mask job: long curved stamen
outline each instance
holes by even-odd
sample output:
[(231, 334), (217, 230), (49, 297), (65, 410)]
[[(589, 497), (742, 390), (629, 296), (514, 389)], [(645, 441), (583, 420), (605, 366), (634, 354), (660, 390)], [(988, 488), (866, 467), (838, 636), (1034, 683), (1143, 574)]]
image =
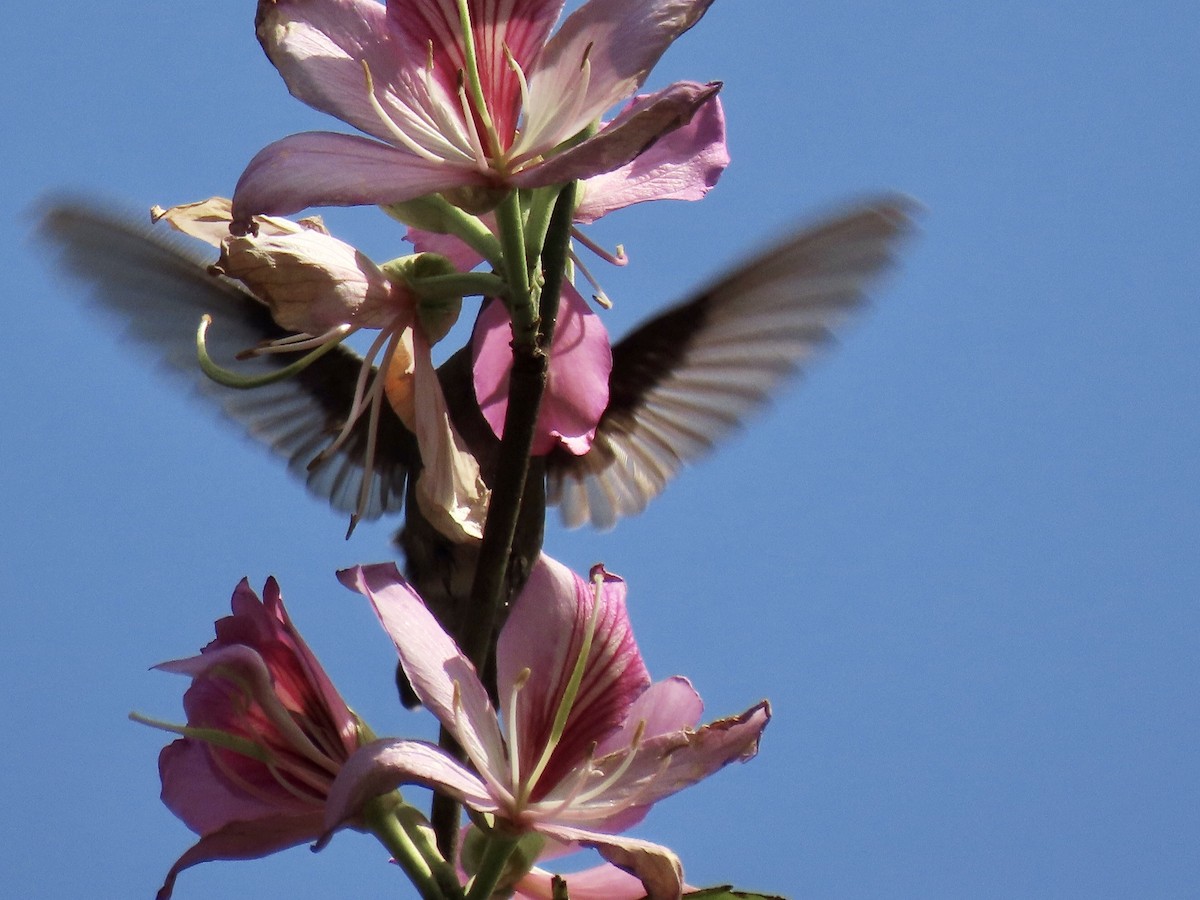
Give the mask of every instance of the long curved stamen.
[(611, 253), (595, 242), (577, 227), (573, 226), (571, 230), (572, 239), (579, 242), (593, 253), (605, 261), (619, 267), (624, 267), (629, 261), (622, 244), (618, 244), (615, 253)]
[(487, 154), (483, 146), (475, 121), (460, 71), (460, 78), (457, 92), (468, 134), (477, 165), (482, 169), (488, 169)]
[[(478, 65), (473, 30), (467, 0), (457, 0), (457, 4), (462, 32), (466, 83), (470, 90), (471, 99), (491, 145), (489, 149), (489, 156), (499, 157), (502, 153), (499, 139), (483, 91)], [(473, 117), (469, 109), (465, 113), (470, 122)]]
[(296, 352), (322, 346), (327, 342), (336, 339), (340, 342), (360, 328), (344, 323), (338, 325), (315, 337), (306, 333), (299, 333), (268, 341), (265, 341), (254, 347), (237, 353), (235, 359), (243, 360), (266, 355)]
[[(358, 504), (355, 512), (352, 514), (346, 535), (346, 540), (350, 537), (358, 522), (365, 513), (370, 499), (380, 412), (386, 379), (382, 372), (378, 372), (372, 382), (366, 447), (360, 484)], [(400, 336), (398, 332), (393, 331), (383, 358), (383, 368), (386, 372), (387, 361), (392, 358)]]
[(400, 145), (428, 161), (441, 164), (447, 161), (435, 154), (415, 141), (400, 129), (394, 120), (387, 113), (377, 99), (373, 79), (367, 61), (362, 59), (361, 64), (363, 69), (369, 103), (378, 116), (385, 128)]
[(525, 73), (505, 41), (502, 46), (506, 62), (518, 81), (521, 99), (522, 121), (520, 126), (523, 130), (530, 106), (529, 99), (529, 87)]
[(526, 784), (530, 792), (544, 771), (561, 738), (578, 694), (591, 652), (592, 645), (599, 619), (603, 574), (598, 574), (593, 577), (594, 591), (593, 607), (584, 632), (582, 643), (567, 685), (560, 700), (555, 716), (548, 741), (537, 764), (526, 780)]
[(646, 729), (646, 720), (640, 720), (637, 725), (627, 753), (620, 765), (597, 785), (582, 793), (576, 798), (576, 802), (585, 803), (606, 792), (623, 777), (633, 763), (642, 740)]
[(570, 255), (573, 263), (593, 289), (593, 299), (601, 306), (605, 309), (612, 309), (612, 302), (595, 277), (578, 256), (572, 251)]
[(366, 407), (365, 397), (367, 380), (372, 370), (373, 361), (385, 342), (389, 340), (393, 332), (393, 327), (389, 326), (380, 331), (363, 359), (351, 403), (351, 408), (341, 430), (331, 443), (319, 453), (309, 464), (310, 469), (323, 462), (343, 446)]
[(511, 783), (516, 794), (518, 805), (522, 805), (527, 798), (520, 786), (520, 753), (517, 710), (517, 701), (519, 693), (528, 681), (531, 675), (531, 670), (526, 666), (516, 677), (509, 697), (506, 717), (510, 772)]
[[(553, 805), (544, 805), (540, 811), (547, 821), (552, 821), (561, 817), (564, 812), (574, 803), (589, 779), (594, 773), (594, 754), (597, 746), (593, 743), (586, 761), (577, 770), (574, 775), (570, 786)], [(561, 784), (556, 788), (554, 793), (559, 794), (561, 789)], [(550, 799), (546, 798), (542, 804), (548, 803)]]
[(337, 346), (350, 332), (349, 328), (338, 337), (330, 340), (302, 358), (289, 365), (273, 371), (256, 376), (242, 375), (220, 366), (212, 359), (207, 350), (207, 331), (212, 322), (211, 316), (204, 314), (201, 319), (196, 338), (198, 362), (202, 371), (212, 380), (224, 386), (240, 389), (248, 389), (268, 385), (285, 379), (299, 373)]

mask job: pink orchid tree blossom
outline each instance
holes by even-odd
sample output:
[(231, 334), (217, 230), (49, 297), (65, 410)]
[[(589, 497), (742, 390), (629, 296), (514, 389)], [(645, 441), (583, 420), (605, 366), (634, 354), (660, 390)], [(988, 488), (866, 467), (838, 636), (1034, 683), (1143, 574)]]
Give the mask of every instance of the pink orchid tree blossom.
[[(579, 224), (588, 224), (612, 211), (652, 200), (700, 200), (716, 183), (729, 162), (724, 114), (718, 97), (713, 96), (701, 106), (688, 124), (664, 136), (636, 159), (611, 172), (597, 175), (580, 183), (580, 199), (573, 218)], [(608, 401), (608, 381), (613, 360), (606, 330), (570, 281), (563, 281), (558, 318), (551, 349), (548, 379), (534, 438), (533, 453), (540, 456), (559, 446), (578, 456), (587, 452)], [(508, 403), (508, 383), (512, 367), (512, 332), (506, 307), (491, 301), (481, 309), (472, 337), (474, 387), (480, 407), (497, 438), (502, 434)], [(410, 228), (407, 236), (417, 250), (440, 253), (465, 272), (482, 263), (482, 257), (456, 236)], [(631, 101), (631, 109), (648, 99), (640, 96)], [(623, 265), (624, 255), (606, 258)], [(494, 229), (494, 220), (485, 215), (484, 221)], [(576, 263), (586, 273), (576, 255)]]
[(244, 578), (232, 595), (232, 615), (215, 622), (216, 638), (196, 656), (161, 664), (156, 668), (189, 676), (193, 682), (183, 696), (188, 726), (174, 729), (185, 736), (164, 748), (159, 759), (163, 803), (201, 838), (172, 865), (158, 898), (170, 898), (177, 877), (182, 870), (208, 860), (256, 858), (318, 838), (324, 831), (324, 805), (334, 778), (351, 755), (370, 739), (291, 622), (274, 579), (267, 580), (261, 601)]
[[(702, 704), (688, 681), (678, 677), (652, 684), (629, 627), (624, 581), (596, 566), (587, 582), (545, 555), (536, 564), (499, 637), (496, 652), (500, 721), (475, 670), (393, 565), (359, 567), (339, 574), (344, 583), (368, 596), (396, 646), (406, 675), (419, 697), (465, 750), (469, 768), (430, 743), (408, 740), (380, 740), (359, 749), (339, 775), (330, 794), (326, 823), (330, 831), (353, 817), (373, 797), (407, 782), (439, 789), (492, 820), (503, 833), (536, 833), (560, 844), (596, 848), (609, 863), (636, 876), (652, 900), (680, 897), (683, 885), (681, 863), (667, 847), (619, 834), (640, 820), (653, 803), (706, 777), (730, 762), (752, 758), (771, 713), (765, 700), (739, 715), (698, 727)], [(587, 875), (612, 885), (617, 873)]]
[[(425, 316), (419, 300), (401, 278), (390, 274), (353, 247), (329, 235), (317, 218), (295, 222), (279, 217), (255, 216), (255, 228), (242, 235), (230, 234), (230, 200), (213, 198), (154, 213), (181, 231), (220, 247), (221, 255), (213, 270), (240, 282), (270, 307), (273, 319), (283, 328), (298, 333), (251, 352), (321, 351), (363, 328), (380, 332), (362, 361), (362, 374), (342, 431), (322, 453), (331, 454), (345, 441), (360, 418), (367, 415), (372, 435), (384, 397), (416, 437), (423, 464), (415, 492), (424, 514), (446, 536), (457, 542), (481, 538), (489, 495), (477, 462), (450, 421), (446, 401), (432, 364), (431, 343), (444, 335), (458, 312), (447, 315), (444, 303)], [(352, 528), (368, 507), (373, 449), (368, 454)], [(380, 372), (371, 380), (367, 376), (378, 358)]]
[(298, 133), (271, 144), (256, 155), (241, 176), (234, 195), (234, 214), (239, 221), (261, 213), (288, 214), (310, 206), (394, 204), (441, 191), (472, 212), (485, 209), (510, 189), (557, 185), (620, 169), (663, 136), (688, 123), (695, 111), (721, 87), (681, 81), (646, 97), (595, 134), (586, 135), (602, 114), (632, 96), (669, 45), (701, 18), (713, 0), (589, 0), (550, 35), (564, 5), (563, 0), (388, 0), (386, 5), (370, 0), (259, 0), (257, 26), (260, 43), (296, 98), (349, 124), (370, 137), (322, 132)]

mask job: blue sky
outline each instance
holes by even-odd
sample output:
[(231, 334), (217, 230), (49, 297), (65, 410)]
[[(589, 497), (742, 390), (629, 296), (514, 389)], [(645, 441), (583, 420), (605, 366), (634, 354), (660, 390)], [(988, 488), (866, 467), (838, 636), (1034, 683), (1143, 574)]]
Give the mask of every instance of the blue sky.
[[(770, 696), (776, 710), (759, 757), (661, 805), (637, 833), (675, 847), (693, 884), (727, 882), (797, 897), (1185, 897), (1200, 883), (1200, 558), (1200, 364), (1200, 78), (1195, 67), (1200, 8), (1189, 2), (938, 3), (722, 1), (670, 51), (650, 82), (722, 79), (734, 164), (703, 204), (660, 204), (608, 217), (591, 234), (630, 251), (628, 270), (604, 273), (616, 335), (793, 224), (842, 201), (881, 190), (903, 190), (923, 203), (922, 233), (868, 315), (814, 371), (708, 460), (684, 473), (646, 513), (608, 533), (549, 531), (547, 550), (581, 570), (599, 560), (628, 579), (634, 625), (653, 675), (689, 675), (716, 717)], [(347, 544), (342, 519), (307, 496), (270, 457), (228, 430), (125, 343), (72, 285), (53, 277), (27, 234), (37, 199), (64, 190), (108, 197), (133, 211), (227, 193), (253, 152), (283, 134), (335, 124), (291, 99), (254, 40), (250, 1), (185, 5), (127, 1), (104, 4), (19, 4), (10, 12), (3, 75), (4, 316), (3, 571), (7, 585), (0, 645), (4, 849), (0, 877), (9, 897), (149, 897), (192, 835), (159, 804), (155, 761), (163, 736), (125, 720), (128, 710), (177, 719), (184, 680), (147, 669), (200, 648), (239, 578), (279, 577), (293, 615), (349, 700), (380, 733), (429, 735), (428, 717), (402, 712), (390, 692), (394, 655), (363, 602), (333, 581), (337, 567), (390, 558), (390, 523), (361, 528)], [(372, 839), (345, 833), (316, 857), (303, 848), (262, 861), (206, 865), (182, 876), (176, 897), (405, 896), (397, 874)], [(399, 230), (371, 209), (327, 213), (329, 226), (382, 260), (402, 252)]]

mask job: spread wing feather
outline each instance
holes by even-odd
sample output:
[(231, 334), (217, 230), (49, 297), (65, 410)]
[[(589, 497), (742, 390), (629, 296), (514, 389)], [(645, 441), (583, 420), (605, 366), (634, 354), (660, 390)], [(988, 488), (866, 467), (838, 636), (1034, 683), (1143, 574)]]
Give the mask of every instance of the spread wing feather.
[[(127, 337), (163, 362), (254, 439), (272, 449), (315, 496), (328, 500), (336, 510), (355, 512), (367, 445), (365, 416), (339, 451), (311, 468), (310, 463), (340, 429), (350, 408), (362, 358), (343, 344), (294, 377), (252, 390), (235, 390), (213, 382), (198, 368), (194, 337), (202, 314), (212, 315), (207, 347), (215, 360), (247, 374), (260, 374), (290, 363), (295, 356), (260, 356), (233, 364), (234, 354), (285, 334), (272, 319), (266, 306), (232, 281), (207, 273), (208, 261), (181, 240), (76, 200), (50, 204), (43, 212), (37, 232), (55, 252), (62, 269), (89, 286), (99, 305), (118, 320)], [(371, 519), (402, 508), (408, 471), (420, 462), (414, 438), (385, 404), (382, 413), (369, 501), (363, 518)]]
[(612, 527), (619, 518), (639, 513), (685, 463), (694, 461), (762, 404), (783, 378), (802, 370), (814, 353), (831, 340), (833, 329), (865, 304), (866, 289), (889, 267), (901, 238), (911, 230), (911, 201), (885, 197), (801, 231), (732, 272), (692, 298), (647, 322), (614, 346), (609, 405), (600, 422), (592, 449), (581, 457), (557, 449), (547, 461), (549, 503), (558, 503), (564, 522), (572, 527), (588, 522), (600, 528)]

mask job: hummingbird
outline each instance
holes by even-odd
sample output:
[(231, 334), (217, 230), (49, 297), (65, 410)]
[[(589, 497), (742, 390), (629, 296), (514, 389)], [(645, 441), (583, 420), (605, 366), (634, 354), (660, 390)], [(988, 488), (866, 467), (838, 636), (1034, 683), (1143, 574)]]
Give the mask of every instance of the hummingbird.
[[(533, 459), (509, 567), (508, 596), (514, 597), (540, 552), (547, 506), (557, 506), (565, 525), (610, 528), (620, 519), (640, 513), (685, 465), (696, 461), (765, 402), (782, 382), (801, 373), (817, 352), (829, 344), (836, 329), (866, 305), (868, 291), (894, 262), (902, 240), (912, 232), (913, 201), (897, 196), (883, 196), (850, 207), (792, 233), (641, 324), (613, 345), (610, 396), (589, 451), (577, 456), (560, 447)], [(406, 520), (394, 538), (411, 582), (450, 633), (457, 637), (471, 613), (470, 595), (478, 544), (451, 542), (424, 518), (412, 490), (422, 464), (416, 438), (386, 403), (381, 411), (372, 466), (367, 464), (368, 433), (362, 418), (333, 453), (321, 453), (344, 425), (363, 360), (344, 343), (292, 377), (249, 390), (234, 390), (211, 381), (197, 365), (195, 332), (203, 314), (217, 322), (207, 341), (213, 358), (225, 358), (286, 335), (263, 302), (241, 284), (209, 270), (213, 262), (174, 235), (111, 212), (98, 204), (71, 198), (46, 205), (37, 230), (63, 270), (89, 287), (95, 300), (123, 326), (127, 337), (169, 368), (236, 427), (274, 453), (309, 490), (337, 510), (372, 519), (404, 510)], [(437, 370), (453, 424), (479, 462), (484, 481), (492, 483), (499, 442), (475, 401), (469, 345), (452, 354)], [(262, 374), (288, 364), (276, 354), (245, 359), (248, 374)], [(360, 483), (370, 478), (368, 501), (361, 504)], [(407, 706), (416, 700), (400, 685)]]

